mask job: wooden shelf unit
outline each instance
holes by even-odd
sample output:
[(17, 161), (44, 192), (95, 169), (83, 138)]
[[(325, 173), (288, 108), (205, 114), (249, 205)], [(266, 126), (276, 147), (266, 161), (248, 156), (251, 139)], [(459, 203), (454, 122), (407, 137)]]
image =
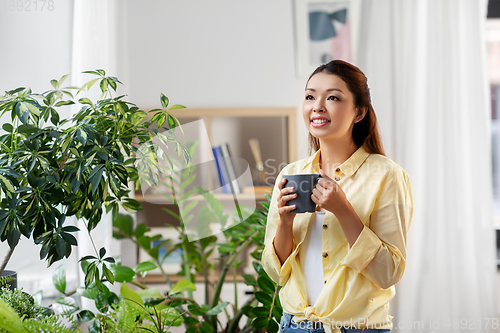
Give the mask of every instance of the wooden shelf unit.
[[(203, 118), (210, 142), (219, 129), (213, 127), (217, 125), (217, 118), (225, 118), (238, 119), (247, 117), (252, 118), (253, 124), (259, 118), (264, 118), (266, 122), (271, 122), (270, 118), (275, 117), (280, 118), (279, 123), (287, 125), (277, 129), (286, 133), (280, 142), (273, 141), (277, 147), (286, 147), (286, 160), (280, 164), (281, 169), (284, 163), (289, 163), (297, 159), (297, 154), (296, 107), (270, 107), (266, 108), (256, 107), (247, 107), (245, 108), (203, 108), (195, 109), (189, 108), (168, 111), (178, 118), (181, 123)], [(142, 212), (142, 217), (147, 220), (138, 222), (144, 222), (149, 226), (159, 226), (159, 220), (158, 215), (161, 210), (160, 206), (171, 204), (165, 197), (164, 204), (154, 207), (154, 204), (148, 204), (140, 192), (138, 192), (135, 199), (145, 204), (145, 210), (149, 209), (153, 211)], [(255, 200), (257, 203), (265, 201), (264, 192), (270, 194), (270, 190), (274, 184), (274, 181), (267, 189), (261, 188), (254, 193), (242, 193), (238, 194), (238, 198), (244, 200)], [(164, 278), (160, 275), (155, 275), (149, 274), (143, 279), (147, 283), (165, 283)], [(223, 202), (234, 200), (233, 195), (224, 193), (214, 193), (215, 198)], [(257, 138), (265, 136), (265, 123), (261, 128), (256, 128), (255, 132), (253, 137)], [(216, 269), (210, 272), (209, 279), (213, 284), (218, 278), (218, 273)], [(169, 274), (169, 278), (173, 283), (184, 277), (173, 274)], [(162, 203), (161, 195), (157, 195), (154, 199), (155, 204)], [(211, 183), (219, 181), (213, 177), (209, 177), (208, 182), (210, 183), (209, 188), (213, 188)], [(265, 139), (261, 141), (261, 151), (264, 143), (269, 150), (273, 145), (267, 144)], [(199, 275), (194, 279), (198, 282), (203, 281), (203, 276)], [(228, 274), (225, 281), (233, 281), (232, 274)], [(254, 164), (254, 159), (246, 158), (250, 165)], [(239, 273), (237, 277), (237, 281), (244, 281)], [(243, 127), (252, 122), (243, 120), (244, 122)], [(209, 153), (211, 153), (211, 147), (204, 147)], [(201, 199), (193, 196), (192, 200)], [(238, 156), (232, 151), (232, 156)], [(263, 154), (263, 159), (267, 158)], [(279, 171), (277, 169), (276, 176)]]

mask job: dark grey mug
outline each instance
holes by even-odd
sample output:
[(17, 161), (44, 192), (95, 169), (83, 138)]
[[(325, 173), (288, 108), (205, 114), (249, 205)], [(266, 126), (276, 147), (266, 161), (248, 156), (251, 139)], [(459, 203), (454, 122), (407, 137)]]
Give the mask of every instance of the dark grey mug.
[(309, 212), (314, 213), (316, 209), (316, 205), (311, 198), (312, 192), (315, 187), (318, 180), (319, 180), (320, 176), (319, 174), (296, 174), (294, 175), (284, 175), (283, 177), (287, 180), (284, 187), (294, 187), (295, 191), (291, 193), (297, 193), (297, 197), (291, 200), (286, 203), (287, 206), (296, 205), (295, 209), (290, 212), (293, 213), (304, 213)]

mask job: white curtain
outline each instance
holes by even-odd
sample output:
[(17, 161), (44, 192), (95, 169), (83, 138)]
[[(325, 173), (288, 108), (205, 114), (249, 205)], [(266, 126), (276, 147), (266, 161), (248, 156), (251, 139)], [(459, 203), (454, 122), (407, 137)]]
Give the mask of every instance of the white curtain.
[(396, 285), (397, 295), (389, 311), (395, 316), (393, 323), (398, 332), (498, 332), (494, 325), (497, 320), (495, 283), (496, 279), (495, 237), (492, 208), (491, 116), (490, 95), (486, 64), (485, 27), (487, 0), (379, 0), (357, 2), (359, 21), (355, 62), (367, 75), (374, 105), (387, 155), (408, 171), (412, 184), (415, 204), (413, 221), (409, 233), (406, 269), (403, 279)]
[[(125, 9), (124, 5), (120, 5), (118, 0), (101, 1), (97, 0), (75, 0), (73, 17), (72, 76), (72, 85), (81, 86), (88, 81), (97, 77), (81, 73), (85, 71), (100, 69), (105, 70), (107, 76), (115, 76), (126, 85), (126, 80), (120, 75), (123, 71), (124, 61), (124, 54), (120, 52), (123, 42), (124, 33), (120, 15)], [(92, 238), (98, 252), (101, 247), (105, 247), (107, 251), (106, 256), (122, 257), (125, 252), (126, 256), (124, 264), (134, 267), (135, 263), (135, 252), (130, 243), (118, 241), (112, 237), (112, 223), (110, 214), (103, 214), (101, 221), (95, 229), (91, 231)], [(86, 255), (96, 255), (94, 248), (83, 221), (77, 221), (80, 231), (78, 237), (78, 257), (80, 258)], [(78, 98), (85, 96), (96, 102), (101, 93), (97, 82), (89, 92), (84, 92)], [(113, 96), (118, 96), (126, 93), (126, 87), (118, 85), (118, 92), (113, 92)], [(86, 308), (94, 307), (92, 302), (82, 299)], [(80, 283), (83, 284), (84, 277), (80, 270)], [(110, 288), (116, 292), (119, 291), (119, 285)], [(74, 108), (72, 112), (77, 112), (79, 108)]]

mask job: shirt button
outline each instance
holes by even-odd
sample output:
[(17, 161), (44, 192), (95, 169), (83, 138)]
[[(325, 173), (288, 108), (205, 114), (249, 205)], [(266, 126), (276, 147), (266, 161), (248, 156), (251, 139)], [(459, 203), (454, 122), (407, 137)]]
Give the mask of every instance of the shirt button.
[(340, 179), (341, 178), (337, 176), (333, 179), (335, 179), (335, 181), (339, 181)]
[(322, 256), (325, 258), (328, 257), (328, 253), (327, 252), (323, 252)]
[(323, 224), (323, 229), (327, 229), (328, 225), (327, 227), (327, 224)]
[(325, 279), (324, 283), (326, 284), (327, 282)]
[(338, 173), (340, 173), (341, 169), (339, 168), (338, 167), (335, 171)]

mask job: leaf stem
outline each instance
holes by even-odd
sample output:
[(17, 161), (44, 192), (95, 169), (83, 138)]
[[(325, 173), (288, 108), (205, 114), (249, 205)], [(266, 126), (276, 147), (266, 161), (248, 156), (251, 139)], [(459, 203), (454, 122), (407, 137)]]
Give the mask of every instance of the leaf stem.
[(85, 225), (88, 232), (89, 237), (91, 241), (93, 247), (97, 257), (99, 257), (99, 252), (97, 250), (94, 242), (89, 229), (88, 230), (88, 225), (86, 221), (84, 219), (83, 221), (84, 225)]
[(12, 248), (9, 247), (9, 249), (7, 253), (4, 258), (4, 259), (0, 268), (0, 277), (4, 271), (6, 266), (10, 259), (15, 248), (16, 247)]
[(236, 312), (238, 308), (238, 302), (237, 285), (237, 267), (235, 263), (233, 266), (233, 276), (234, 286), (235, 302), (234, 307), (235, 305), (235, 309), (234, 311)]
[(275, 290), (273, 294), (272, 302), (268, 318), (268, 322), (270, 320), (272, 316), (272, 312), (274, 305), (275, 299), (278, 291), (279, 285), (280, 284), (276, 283)]

